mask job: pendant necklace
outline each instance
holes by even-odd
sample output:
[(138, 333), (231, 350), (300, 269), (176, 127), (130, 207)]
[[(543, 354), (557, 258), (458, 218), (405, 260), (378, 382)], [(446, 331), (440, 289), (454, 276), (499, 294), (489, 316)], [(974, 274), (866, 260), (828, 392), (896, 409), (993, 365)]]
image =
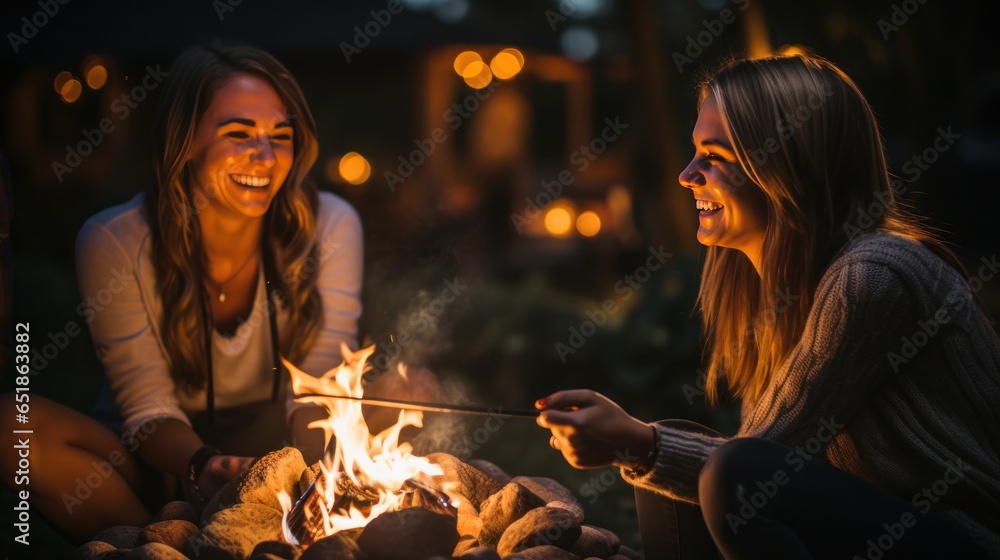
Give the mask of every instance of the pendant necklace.
[(221, 304), (227, 300), (224, 291), (225, 286), (237, 277), (254, 257), (257, 251), (253, 251), (240, 267), (226, 280), (224, 282), (218, 283), (218, 287), (219, 291), (218, 300)]

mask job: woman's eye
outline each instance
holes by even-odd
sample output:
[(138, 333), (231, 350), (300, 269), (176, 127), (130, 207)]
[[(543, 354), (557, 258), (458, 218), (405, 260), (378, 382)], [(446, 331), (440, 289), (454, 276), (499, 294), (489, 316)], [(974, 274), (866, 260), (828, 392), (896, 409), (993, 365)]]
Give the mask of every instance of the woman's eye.
[(271, 137), (273, 140), (284, 141), (288, 141), (292, 139), (292, 136), (289, 134), (278, 134), (280, 135), (275, 135)]
[(249, 134), (245, 132), (241, 131), (233, 131), (228, 133), (225, 135), (231, 138), (244, 140), (250, 138)]

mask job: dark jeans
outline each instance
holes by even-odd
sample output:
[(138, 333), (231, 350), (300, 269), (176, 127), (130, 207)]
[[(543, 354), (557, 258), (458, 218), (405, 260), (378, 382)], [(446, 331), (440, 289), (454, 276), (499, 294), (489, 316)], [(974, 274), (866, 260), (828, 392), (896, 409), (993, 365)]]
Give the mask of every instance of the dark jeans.
[(636, 508), (645, 560), (714, 560), (722, 558), (715, 545), (706, 525), (699, 506), (677, 501), (635, 486)]
[(989, 557), (963, 530), (941, 515), (923, 513), (908, 502), (820, 459), (798, 460), (793, 448), (763, 439), (738, 439), (728, 442), (711, 455), (699, 478), (699, 507), (682, 503), (636, 488), (637, 513), (647, 560), (681, 559), (824, 558), (887, 560), (894, 558), (952, 558), (975, 559)]

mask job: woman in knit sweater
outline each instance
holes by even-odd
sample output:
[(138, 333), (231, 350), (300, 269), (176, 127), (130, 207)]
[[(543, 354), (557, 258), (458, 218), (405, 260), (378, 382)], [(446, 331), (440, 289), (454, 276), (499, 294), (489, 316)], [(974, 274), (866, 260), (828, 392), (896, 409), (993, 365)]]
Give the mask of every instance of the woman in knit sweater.
[[(729, 62), (703, 84), (693, 138), (696, 154), (678, 180), (691, 191), (699, 211), (698, 241), (708, 247), (698, 301), (704, 317), (708, 359), (707, 396), (714, 402), (723, 390), (742, 400), (741, 426), (734, 439), (685, 421), (641, 422), (601, 395), (587, 390), (562, 391), (539, 400), (539, 424), (552, 430), (551, 444), (575, 467), (621, 466), (623, 477), (636, 487), (637, 506), (647, 559), (684, 555), (735, 558), (961, 558), (1000, 557), (1000, 423), (995, 407), (1000, 400), (1000, 341), (973, 297), (969, 281), (954, 255), (898, 206), (874, 114), (856, 85), (833, 64), (813, 56), (793, 56)], [(695, 528), (684, 528), (685, 511), (699, 513)]]

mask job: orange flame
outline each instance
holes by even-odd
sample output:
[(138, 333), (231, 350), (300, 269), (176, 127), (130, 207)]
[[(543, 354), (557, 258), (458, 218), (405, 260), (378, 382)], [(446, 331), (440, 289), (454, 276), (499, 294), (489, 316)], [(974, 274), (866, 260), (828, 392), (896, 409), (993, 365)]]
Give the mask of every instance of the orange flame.
[[(376, 435), (372, 435), (362, 414), (361, 401), (315, 396), (297, 398), (295, 402), (311, 402), (326, 407), (330, 418), (310, 423), (309, 428), (319, 428), (324, 431), (327, 453), (320, 465), (327, 482), (324, 488), (316, 488), (322, 497), (323, 526), (328, 536), (342, 530), (366, 526), (372, 519), (385, 512), (400, 509), (405, 495), (401, 488), (406, 481), (419, 475), (435, 476), (443, 474), (442, 469), (425, 458), (412, 455), (412, 445), (399, 442), (400, 431), (407, 426), (422, 427), (422, 412), (401, 409), (397, 423)], [(300, 370), (286, 360), (282, 360), (291, 375), (293, 392), (298, 395), (310, 393), (356, 397), (363, 397), (362, 377), (367, 359), (374, 353), (374, 345), (354, 353), (345, 345), (341, 345), (345, 363), (317, 378)], [(348, 512), (329, 511), (336, 500), (337, 479), (346, 475), (355, 485), (378, 492), (379, 500), (367, 514), (352, 506)], [(283, 490), (278, 496), (284, 513), (282, 524), (284, 537), (290, 543), (299, 544), (289, 528), (287, 520), (293, 502)], [(405, 379), (406, 366), (401, 363), (397, 367)], [(329, 448), (331, 436), (336, 440), (332, 455)]]

